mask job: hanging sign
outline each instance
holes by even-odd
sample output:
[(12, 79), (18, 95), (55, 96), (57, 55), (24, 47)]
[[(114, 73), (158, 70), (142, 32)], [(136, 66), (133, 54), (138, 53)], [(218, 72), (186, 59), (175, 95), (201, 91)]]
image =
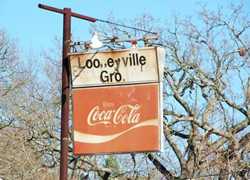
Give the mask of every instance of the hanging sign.
[(160, 151), (161, 147), (161, 118), (159, 110), (159, 85), (156, 83), (153, 84), (141, 85), (127, 85), (119, 87), (110, 87), (88, 88), (74, 90), (73, 95), (73, 107), (74, 129), (73, 133), (74, 137), (74, 154), (81, 154), (106, 153), (116, 152), (117, 153), (132, 152), (155, 151)]
[(164, 49), (157, 47), (150, 47), (148, 48), (119, 50), (94, 53), (78, 53), (70, 55), (70, 61), (72, 77), (72, 91), (73, 113), (73, 151), (75, 155), (86, 154), (115, 153), (137, 152), (160, 151), (162, 147), (162, 87), (161, 83), (162, 79), (162, 64), (164, 57)]
[(99, 86), (107, 85), (122, 84), (140, 83), (159, 82), (159, 59), (165, 51), (161, 48), (157, 47), (150, 47), (148, 48), (132, 49), (116, 50), (103, 52), (81, 53), (75, 53), (70, 56), (70, 60), (72, 76), (72, 84), (73, 88), (76, 87)]

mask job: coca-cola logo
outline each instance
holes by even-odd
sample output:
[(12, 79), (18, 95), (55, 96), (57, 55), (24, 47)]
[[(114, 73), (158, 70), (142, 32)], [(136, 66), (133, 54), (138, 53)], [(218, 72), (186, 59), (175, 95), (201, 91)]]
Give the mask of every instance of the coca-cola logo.
[(94, 126), (98, 124), (102, 124), (106, 125), (111, 124), (115, 125), (122, 124), (120, 125), (131, 124), (135, 124), (139, 123), (141, 114), (140, 113), (140, 105), (138, 104), (133, 105), (129, 104), (124, 104), (126, 105), (122, 105), (115, 109), (101, 109), (99, 105), (96, 106), (91, 109), (89, 113), (87, 118), (87, 122), (89, 126)]

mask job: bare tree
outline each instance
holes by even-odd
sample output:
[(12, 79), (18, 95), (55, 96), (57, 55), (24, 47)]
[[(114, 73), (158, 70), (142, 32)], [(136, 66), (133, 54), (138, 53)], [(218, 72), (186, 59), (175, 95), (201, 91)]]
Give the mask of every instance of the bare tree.
[[(249, 16), (245, 13), (243, 4), (238, 5), (232, 5), (229, 10), (210, 11), (203, 7), (195, 21), (189, 18), (183, 19), (175, 18), (175, 22), (165, 27), (157, 28), (161, 33), (161, 40), (157, 43), (164, 46), (167, 52), (164, 75), (164, 133), (167, 144), (165, 153), (159, 155), (155, 154), (147, 154), (147, 157), (163, 176), (168, 179), (183, 178), (183, 179), (205, 177), (211, 178), (214, 176), (224, 179), (231, 177), (238, 178), (249, 178), (250, 171), (249, 160), (249, 113), (249, 79), (250, 65), (249, 50), (250, 21)], [(149, 16), (143, 16), (134, 24), (141, 28), (152, 29), (154, 19)], [(98, 30), (100, 31), (106, 27), (102, 27)], [(166, 166), (165, 162), (169, 162)]]
[(162, 42), (166, 47), (167, 52), (166, 65), (164, 74), (165, 80), (165, 89), (166, 107), (164, 110), (164, 129), (166, 140), (174, 152), (178, 161), (180, 170), (177, 176), (172, 173), (172, 177), (190, 178), (218, 176), (223, 179), (231, 177), (240, 178), (246, 178), (250, 171), (248, 155), (249, 151), (249, 143), (247, 143), (249, 138), (249, 103), (247, 93), (249, 90), (249, 64), (250, 60), (249, 55), (249, 47), (250, 19), (243, 14), (243, 5), (233, 6), (230, 12), (224, 14), (222, 10), (214, 12), (209, 11), (204, 8), (199, 14), (200, 20), (196, 26), (191, 20), (176, 20), (174, 28), (165, 30), (167, 39), (163, 39)]
[[(249, 115), (250, 101), (250, 49), (250, 18), (244, 11), (244, 5), (232, 6), (230, 10), (210, 11), (202, 7), (197, 20), (175, 18), (175, 21), (166, 27), (160, 24), (155, 24), (156, 19), (149, 15), (144, 15), (132, 22), (136, 27), (151, 30), (155, 29), (161, 34), (160, 41), (148, 45), (162, 45), (167, 50), (164, 73), (164, 121), (165, 151), (161, 153), (132, 154), (126, 155), (98, 156), (73, 156), (72, 151), (72, 144), (69, 145), (70, 152), (69, 157), (69, 170), (71, 179), (147, 179), (195, 179), (204, 178), (211, 179), (215, 177), (222, 179), (234, 178), (249, 179), (250, 169), (249, 163), (250, 147)], [(59, 164), (60, 102), (60, 74), (61, 69), (60, 58), (61, 50), (56, 46), (58, 51), (48, 50), (44, 55), (44, 69), (42, 74), (35, 73), (33, 67), (20, 70), (14, 68), (16, 72), (10, 71), (17, 63), (15, 47), (7, 51), (12, 55), (6, 56), (6, 47), (10, 47), (3, 32), (0, 41), (0, 55), (1, 59), (0, 88), (0, 110), (1, 116), (0, 125), (0, 136), (5, 139), (0, 146), (0, 151), (4, 153), (8, 144), (7, 137), (11, 137), (13, 150), (8, 152), (4, 157), (0, 155), (0, 166), (4, 167), (2, 161), (6, 162), (10, 167), (15, 167), (7, 157), (11, 157), (15, 154), (22, 158), (24, 152), (33, 160), (26, 165), (20, 164), (24, 169), (28, 169), (32, 166), (42, 170), (44, 174), (52, 171), (51, 178), (56, 178)], [(100, 31), (112, 32), (106, 36), (142, 36), (141, 32), (128, 32), (113, 26), (97, 26), (93, 29)], [(0, 170), (0, 177), (12, 178), (17, 176), (7, 176), (11, 169)], [(35, 177), (41, 176), (29, 171), (19, 171)], [(13, 151), (17, 146), (25, 147), (25, 151)], [(18, 131), (19, 137), (13, 137)], [(12, 60), (4, 61), (7, 57)]]
[(15, 68), (15, 67), (17, 63), (17, 50), (15, 44), (10, 40), (8, 38), (6, 34), (3, 30), (0, 29), (0, 98), (1, 96), (0, 103), (1, 101), (0, 110), (0, 116), (1, 114), (0, 121), (0, 129), (1, 129), (12, 124), (13, 120), (13, 118), (9, 117), (6, 113), (6, 107), (1, 103), (5, 101), (5, 97), (12, 91), (13, 91), (23, 83), (14, 78), (17, 72), (17, 68)]
[(48, 178), (50, 173), (42, 165), (41, 154), (28, 144), (28, 137), (29, 135), (27, 129), (32, 125), (26, 126), (24, 122), (30, 121), (30, 122), (35, 120), (28, 117), (34, 115), (31, 111), (30, 101), (30, 97), (25, 96), (29, 90), (28, 87), (32, 79), (31, 71), (24, 66), (19, 56), (18, 49), (14, 40), (9, 39), (7, 33), (2, 30), (0, 32), (0, 136), (1, 140), (0, 147), (0, 178), (9, 179), (33, 179), (33, 177), (44, 178), (44, 173), (48, 173)]

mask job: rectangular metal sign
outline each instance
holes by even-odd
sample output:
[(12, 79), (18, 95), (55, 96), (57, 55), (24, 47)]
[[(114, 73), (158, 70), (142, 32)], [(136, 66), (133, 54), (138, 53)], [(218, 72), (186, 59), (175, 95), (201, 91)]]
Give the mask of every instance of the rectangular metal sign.
[(138, 83), (160, 82), (161, 69), (162, 65), (161, 64), (164, 56), (164, 52), (163, 48), (157, 47), (148, 47), (146, 48), (142, 48), (128, 49), (108, 51), (104, 52), (86, 53), (75, 53), (70, 56), (70, 61), (72, 77), (72, 88), (79, 87), (100, 86), (107, 85), (127, 84)]
[(74, 120), (73, 125), (74, 147), (74, 155), (84, 154), (109, 153), (139, 152), (150, 151), (161, 151), (161, 133), (162, 119), (160, 99), (160, 87), (159, 83), (151, 83), (149, 84), (114, 86), (83, 88), (77, 88), (72, 90), (73, 104), (73, 116)]

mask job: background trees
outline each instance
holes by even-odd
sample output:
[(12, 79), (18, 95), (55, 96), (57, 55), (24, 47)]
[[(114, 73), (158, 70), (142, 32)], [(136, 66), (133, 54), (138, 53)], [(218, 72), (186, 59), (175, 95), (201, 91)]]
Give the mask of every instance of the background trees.
[[(249, 146), (247, 142), (249, 137), (249, 105), (247, 92), (249, 91), (249, 51), (247, 52), (249, 45), (249, 17), (246, 17), (242, 11), (243, 5), (233, 6), (230, 12), (219, 10), (216, 12), (211, 12), (205, 9), (200, 12), (200, 25), (195, 25), (191, 20), (177, 21), (175, 27), (171, 30), (167, 30), (167, 37), (163, 42), (166, 46), (168, 57), (166, 58), (167, 64), (165, 70), (166, 88), (165, 95), (167, 102), (164, 110), (165, 118), (165, 133), (167, 141), (178, 159), (181, 177), (195, 177), (216, 175), (222, 178), (226, 178), (232, 176), (236, 178), (246, 176), (246, 172), (249, 172), (249, 159), (247, 158), (249, 150)], [(245, 56), (240, 56), (242, 50), (246, 52)]]
[[(217, 177), (223, 179), (231, 177), (248, 179), (250, 171), (249, 159), (250, 155), (250, 133), (249, 128), (250, 116), (250, 65), (249, 52), (250, 18), (243, 9), (244, 5), (233, 5), (230, 9), (222, 9), (212, 12), (203, 7), (195, 19), (189, 18), (183, 19), (175, 18), (174, 22), (167, 25), (159, 24), (151, 15), (143, 15), (131, 23), (137, 27), (160, 32), (161, 38), (154, 44), (160, 44), (166, 48), (166, 58), (164, 76), (164, 119), (165, 153), (156, 153), (102, 156), (84, 156), (74, 157), (71, 152), (69, 165), (71, 178), (92, 179), (100, 178), (104, 179), (111, 178), (144, 178), (159, 179), (160, 177), (168, 179), (181, 178), (208, 178)], [(0, 147), (1, 154), (0, 159), (0, 176), (7, 179), (18, 178), (28, 179), (34, 177), (46, 176), (52, 179), (56, 177), (59, 163), (60, 103), (60, 49), (56, 46), (55, 50), (45, 51), (42, 59), (43, 69), (38, 70), (31, 62), (27, 67), (20, 60), (18, 51), (15, 44), (6, 37), (6, 32), (0, 31), (0, 135), (2, 140)], [(97, 26), (93, 28), (109, 36), (127, 36), (124, 31), (113, 26)], [(133, 37), (142, 36), (141, 32), (126, 32)], [(35, 167), (36, 171), (32, 171)]]

